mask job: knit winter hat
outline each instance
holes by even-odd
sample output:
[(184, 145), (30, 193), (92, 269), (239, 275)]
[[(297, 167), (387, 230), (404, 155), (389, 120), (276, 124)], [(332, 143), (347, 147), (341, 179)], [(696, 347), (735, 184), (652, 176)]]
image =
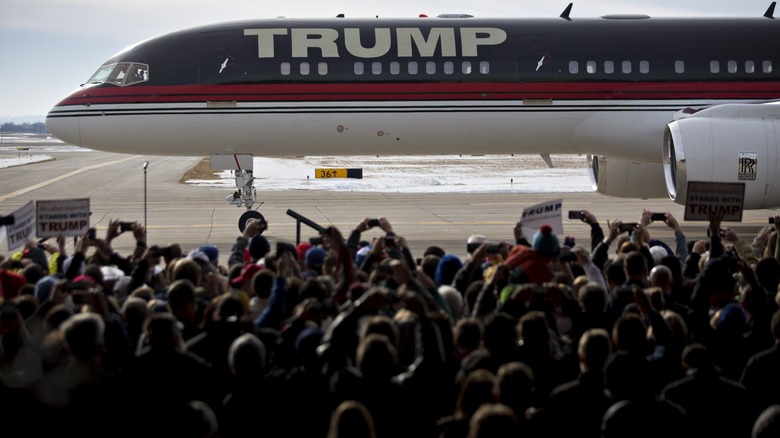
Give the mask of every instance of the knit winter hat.
[(305, 259), (305, 264), (310, 267), (315, 267), (320, 266), (323, 264), (326, 254), (325, 250), (319, 247), (315, 247), (309, 249), (306, 254)]
[(35, 291), (35, 296), (39, 304), (45, 303), (49, 301), (51, 297), (51, 292), (55, 284), (58, 280), (58, 277), (54, 276), (45, 276), (39, 280), (36, 284)]
[(553, 232), (551, 225), (546, 224), (541, 226), (540, 230), (534, 234), (533, 241), (533, 248), (537, 253), (549, 257), (554, 257), (560, 255), (560, 245), (557, 237)]
[(435, 280), (438, 285), (450, 285), (458, 271), (462, 268), (462, 261), (456, 256), (451, 254), (447, 254), (441, 258), (435, 272)]

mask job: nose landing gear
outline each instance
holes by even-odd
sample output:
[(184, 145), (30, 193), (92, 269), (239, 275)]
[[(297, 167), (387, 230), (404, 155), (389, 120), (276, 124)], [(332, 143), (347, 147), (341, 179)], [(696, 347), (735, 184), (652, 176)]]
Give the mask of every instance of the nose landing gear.
[(256, 202), (256, 191), (253, 185), (255, 179), (253, 175), (253, 157), (250, 155), (211, 155), (211, 170), (230, 170), (234, 171), (236, 190), (233, 194), (228, 195), (226, 199), (229, 204), (239, 207), (245, 206), (247, 210), (240, 217), (238, 223), (239, 230), (243, 233), (247, 225), (253, 221), (258, 221), (265, 222), (264, 216), (260, 213), (252, 209)]

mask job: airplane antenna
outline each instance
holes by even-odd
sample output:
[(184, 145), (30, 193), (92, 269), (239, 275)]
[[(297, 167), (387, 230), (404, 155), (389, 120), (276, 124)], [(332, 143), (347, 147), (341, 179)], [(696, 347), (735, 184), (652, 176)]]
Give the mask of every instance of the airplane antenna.
[(770, 5), (766, 12), (765, 11), (764, 17), (772, 19), (774, 19), (774, 16), (773, 16), (776, 4), (777, 3), (773, 1)]
[(560, 18), (562, 18), (568, 21), (572, 21), (571, 20), (569, 16), (573, 6), (573, 3), (569, 3), (567, 7), (565, 9), (560, 16)]

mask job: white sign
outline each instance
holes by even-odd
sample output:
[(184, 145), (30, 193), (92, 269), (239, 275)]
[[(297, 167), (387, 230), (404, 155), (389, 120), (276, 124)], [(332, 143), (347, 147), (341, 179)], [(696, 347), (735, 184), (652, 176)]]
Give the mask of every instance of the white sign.
[(709, 221), (710, 214), (719, 213), (723, 215), (722, 221), (740, 222), (742, 220), (744, 199), (745, 183), (703, 182), (690, 181), (688, 184), (684, 220), (690, 220)]
[(35, 237), (36, 222), (34, 202), (30, 201), (26, 205), (15, 211), (12, 215), (14, 218), (14, 224), (5, 226), (8, 242), (8, 250), (12, 251), (22, 247), (29, 241)]
[(562, 213), (563, 209), (562, 204), (563, 198), (554, 200), (528, 207), (523, 210), (521, 219), (523, 235), (530, 240), (536, 231), (540, 229), (542, 225), (547, 224), (551, 226), (555, 235), (563, 235), (563, 230)]
[(88, 197), (84, 199), (57, 200), (37, 201), (37, 233), (38, 237), (56, 237), (61, 234), (65, 236), (80, 236), (85, 234), (89, 228), (90, 222), (90, 201)]

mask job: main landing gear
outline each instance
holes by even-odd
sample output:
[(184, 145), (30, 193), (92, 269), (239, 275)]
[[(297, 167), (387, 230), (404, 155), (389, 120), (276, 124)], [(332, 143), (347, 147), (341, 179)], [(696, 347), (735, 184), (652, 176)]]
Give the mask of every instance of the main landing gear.
[(248, 224), (254, 221), (266, 222), (264, 216), (259, 212), (253, 209), (256, 202), (256, 191), (253, 185), (255, 179), (253, 175), (253, 157), (250, 155), (211, 155), (211, 168), (214, 170), (231, 170), (234, 172), (236, 188), (237, 190), (226, 198), (229, 204), (239, 207), (245, 206), (247, 210), (240, 217), (238, 223), (239, 230), (243, 233)]

